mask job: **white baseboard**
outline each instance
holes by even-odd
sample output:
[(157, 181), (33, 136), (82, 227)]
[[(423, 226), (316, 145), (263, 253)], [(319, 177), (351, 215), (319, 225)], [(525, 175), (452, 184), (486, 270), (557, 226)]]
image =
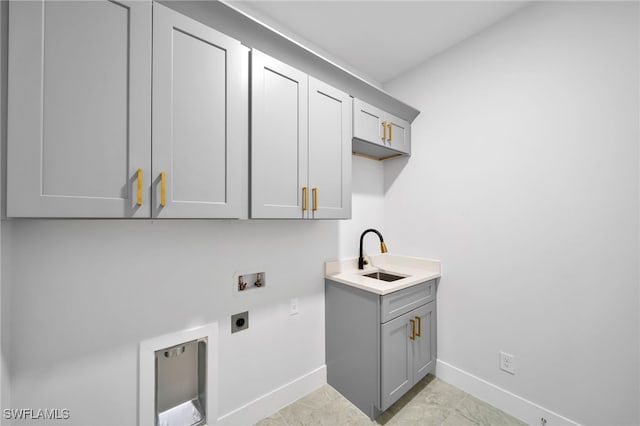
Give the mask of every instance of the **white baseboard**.
[(261, 420), (273, 414), (282, 408), (290, 404), (327, 383), (326, 378), (326, 367), (324, 365), (263, 395), (256, 399), (230, 412), (223, 415), (218, 418), (218, 424), (223, 425), (252, 425)]
[(499, 387), (454, 366), (438, 359), (436, 366), (436, 377), (472, 395), (513, 416), (530, 425), (541, 425), (541, 418), (547, 419), (546, 426), (565, 425), (574, 425), (579, 426), (579, 423), (565, 417)]

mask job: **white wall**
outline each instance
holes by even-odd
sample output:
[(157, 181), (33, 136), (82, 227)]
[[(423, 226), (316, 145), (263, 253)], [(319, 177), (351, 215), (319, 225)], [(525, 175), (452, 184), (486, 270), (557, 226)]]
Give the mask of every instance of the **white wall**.
[[(397, 250), (419, 256), (442, 258), (443, 273), (438, 296), (438, 359), (549, 410), (584, 424), (639, 424), (639, 224), (639, 62), (638, 3), (605, 2), (547, 2), (534, 4), (385, 86), (392, 94), (423, 111), (413, 125), (413, 155), (410, 161), (385, 164), (385, 233)], [(497, 370), (500, 349), (515, 355), (516, 375)], [(524, 419), (539, 425), (539, 418)]]
[(312, 41), (302, 36), (288, 27), (262, 12), (258, 5), (241, 0), (231, 0), (229, 1), (223, 1), (228, 5), (237, 10), (252, 17), (254, 19), (276, 31), (286, 37), (304, 46), (308, 49), (325, 58), (340, 67), (364, 79), (368, 82), (378, 87), (382, 87), (381, 82), (370, 76), (366, 70), (356, 69), (350, 64), (344, 62), (341, 58), (337, 57), (324, 49)]
[[(324, 294), (323, 261), (337, 257), (337, 222), (285, 221), (182, 221), (14, 220), (3, 223), (5, 280), (2, 285), (10, 287), (11, 308), (9, 329), (13, 408), (68, 408), (71, 413), (71, 424), (135, 424), (137, 404), (137, 349), (141, 340), (215, 321), (220, 322), (219, 361), (219, 416), (224, 415), (324, 365)], [(267, 286), (259, 293), (234, 294), (233, 273), (264, 264), (267, 274)], [(246, 331), (230, 335), (230, 314), (250, 310), (250, 328)], [(299, 298), (299, 316), (289, 316), (289, 300)]]
[[(354, 180), (353, 221), (194, 221), (74, 220), (11, 220), (2, 222), (4, 288), (10, 319), (3, 349), (10, 353), (12, 408), (68, 408), (72, 418), (64, 424), (135, 424), (137, 416), (137, 353), (139, 341), (213, 321), (219, 321), (219, 413), (222, 417), (324, 366), (324, 261), (339, 258), (339, 252), (357, 257), (357, 238), (366, 225), (378, 226), (382, 223), (383, 171), (381, 163), (354, 157), (353, 172)], [(262, 266), (268, 271), (266, 288), (244, 294), (234, 294), (233, 273)], [(250, 313), (250, 330), (231, 335), (229, 315), (246, 310)], [(290, 298), (299, 298), (299, 316), (289, 316)], [(260, 406), (264, 413), (282, 408), (268, 401)], [(339, 229), (345, 229), (345, 239), (338, 236)], [(372, 240), (373, 252), (379, 246)]]
[[(358, 257), (359, 253), (359, 242), (361, 233), (368, 228), (375, 228), (384, 234), (384, 163), (379, 161), (364, 158), (352, 155), (352, 220), (338, 222), (339, 244), (339, 250), (338, 259)], [(374, 235), (367, 235), (364, 239), (363, 252), (370, 255), (379, 253), (380, 248), (379, 239)], [(388, 242), (389, 248), (393, 248), (393, 242)]]

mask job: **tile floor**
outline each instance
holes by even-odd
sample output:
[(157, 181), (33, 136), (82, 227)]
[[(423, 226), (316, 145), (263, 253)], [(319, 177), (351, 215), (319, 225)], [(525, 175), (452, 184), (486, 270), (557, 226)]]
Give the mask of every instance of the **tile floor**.
[(457, 426), (478, 425), (499, 426), (524, 425), (526, 424), (496, 408), (430, 375), (424, 379), (373, 422), (364, 414), (330, 386), (326, 385), (258, 423), (257, 426), (329, 425), (333, 426), (354, 425), (420, 425)]

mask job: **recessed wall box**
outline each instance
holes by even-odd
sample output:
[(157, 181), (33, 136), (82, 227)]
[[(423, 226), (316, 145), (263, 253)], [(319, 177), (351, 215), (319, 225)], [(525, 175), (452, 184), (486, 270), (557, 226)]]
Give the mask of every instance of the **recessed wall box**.
[(257, 272), (252, 272), (238, 273), (234, 275), (234, 289), (238, 292), (245, 293), (249, 292), (266, 287), (267, 283), (266, 276), (266, 272), (262, 271)]
[(155, 352), (155, 426), (176, 425), (198, 426), (207, 424), (206, 402), (207, 394), (206, 372), (207, 347), (207, 337), (159, 350)]

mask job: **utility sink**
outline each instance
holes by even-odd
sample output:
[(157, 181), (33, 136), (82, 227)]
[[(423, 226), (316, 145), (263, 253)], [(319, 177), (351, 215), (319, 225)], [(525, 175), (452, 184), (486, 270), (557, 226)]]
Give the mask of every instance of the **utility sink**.
[(400, 276), (385, 272), (377, 271), (378, 272), (373, 272), (368, 274), (364, 274), (363, 276), (383, 281), (390, 282), (391, 282), (405, 278), (407, 277), (401, 276)]
[(413, 257), (392, 255), (387, 253), (386, 254), (374, 255), (369, 256), (369, 262), (367, 268), (359, 269), (359, 257), (351, 258), (327, 262), (325, 264), (325, 280), (339, 283), (382, 296), (441, 277), (441, 268), (440, 261)]

